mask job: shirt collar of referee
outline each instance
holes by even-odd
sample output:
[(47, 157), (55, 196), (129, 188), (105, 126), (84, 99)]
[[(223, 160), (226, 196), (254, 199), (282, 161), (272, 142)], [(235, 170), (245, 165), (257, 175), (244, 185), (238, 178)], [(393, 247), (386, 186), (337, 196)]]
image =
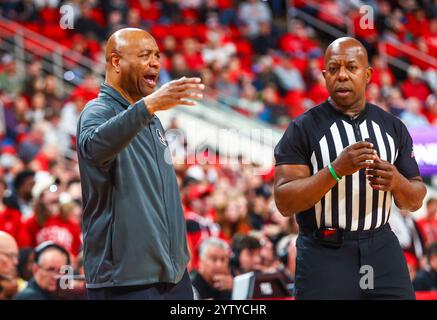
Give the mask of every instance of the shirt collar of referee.
[(328, 104), (329, 108), (328, 108), (335, 117), (340, 117), (350, 122), (354, 121), (360, 123), (366, 118), (368, 112), (369, 106), (368, 107), (368, 102), (365, 103), (365, 106), (358, 116), (353, 117), (353, 118), (347, 115), (336, 108), (335, 108), (331, 102), (327, 98), (326, 103)]

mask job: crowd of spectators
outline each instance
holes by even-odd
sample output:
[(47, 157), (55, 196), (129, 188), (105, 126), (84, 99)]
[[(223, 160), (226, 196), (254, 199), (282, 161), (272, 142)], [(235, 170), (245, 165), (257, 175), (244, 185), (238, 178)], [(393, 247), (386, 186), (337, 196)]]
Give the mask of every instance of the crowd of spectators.
[[(181, 0), (79, 1), (38, 0), (30, 1), (2, 1), (0, 9), (2, 15), (46, 36), (99, 63), (103, 61), (102, 53), (105, 37), (125, 25), (149, 29), (162, 50), (160, 83), (182, 76), (200, 76), (205, 84), (208, 97), (225, 103), (246, 116), (259, 119), (283, 128), (292, 119), (328, 97), (322, 74), (324, 37), (298, 19), (287, 29), (284, 1)], [(17, 70), (18, 61), (11, 53), (0, 50), (0, 120), (0, 161), (0, 229), (5, 233), (0, 233), (0, 298), (54, 298), (59, 291), (55, 282), (61, 271), (60, 267), (68, 262), (78, 275), (82, 275), (81, 196), (79, 173), (75, 151), (75, 136), (77, 119), (86, 102), (97, 95), (99, 88), (98, 78), (89, 70), (72, 67), (77, 79), (74, 90), (66, 95), (59, 94), (54, 74), (43, 70), (43, 57), (35, 55), (27, 65), (24, 75)], [(188, 242), (192, 258), (189, 265), (198, 297), (230, 299), (234, 276), (250, 271), (277, 272), (292, 293), (295, 262), (295, 242), (298, 230), (294, 217), (286, 218), (277, 211), (272, 194), (273, 169), (264, 175), (253, 175), (255, 165), (240, 161), (233, 164), (211, 164), (201, 165), (187, 160), (195, 165), (179, 164), (175, 166), (186, 218)], [(437, 66), (388, 47), (399, 58), (411, 64), (407, 72), (386, 64), (375, 41), (396, 37), (407, 45), (437, 57), (437, 18), (435, 1), (369, 1), (377, 10), (376, 28), (373, 32), (356, 29), (356, 34), (368, 48), (374, 75), (368, 90), (368, 100), (400, 117), (409, 127), (437, 125), (437, 88), (435, 73)], [(406, 234), (403, 246), (418, 290), (433, 290), (437, 289), (436, 204), (435, 200), (428, 203), (426, 219), (417, 222), (417, 237), (400, 213), (400, 230)], [(320, 7), (305, 1), (294, 1), (299, 8), (341, 29), (345, 27), (338, 13), (353, 18), (357, 17), (358, 7), (339, 1), (318, 1)], [(59, 28), (59, 6), (69, 3), (74, 9), (75, 27), (72, 31)], [(65, 260), (66, 254), (52, 243), (64, 249), (72, 261)], [(179, 128), (176, 119), (170, 127)]]

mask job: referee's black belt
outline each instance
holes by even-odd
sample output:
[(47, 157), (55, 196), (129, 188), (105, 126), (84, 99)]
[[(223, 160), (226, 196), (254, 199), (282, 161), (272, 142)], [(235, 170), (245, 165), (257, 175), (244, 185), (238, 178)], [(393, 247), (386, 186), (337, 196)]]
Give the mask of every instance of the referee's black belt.
[(347, 231), (342, 229), (336, 228), (328, 228), (328, 227), (316, 229), (312, 229), (301, 227), (299, 229), (299, 233), (305, 236), (309, 236), (321, 242), (321, 244), (332, 247), (338, 247), (342, 245), (343, 240), (351, 240), (368, 239), (378, 235), (382, 234), (391, 230), (390, 225), (387, 223), (375, 229), (367, 230)]

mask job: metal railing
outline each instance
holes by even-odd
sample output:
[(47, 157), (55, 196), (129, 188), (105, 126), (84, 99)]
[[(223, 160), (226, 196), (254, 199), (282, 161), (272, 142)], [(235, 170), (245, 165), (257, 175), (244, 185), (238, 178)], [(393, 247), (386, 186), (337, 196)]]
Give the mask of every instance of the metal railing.
[(103, 73), (104, 69), (102, 64), (71, 50), (71, 49), (23, 26), (15, 22), (0, 17), (0, 50), (6, 53), (13, 53), (17, 61), (17, 71), (21, 74), (25, 73), (26, 64), (30, 62), (33, 56), (37, 56), (46, 61), (42, 66), (43, 71), (54, 75), (57, 80), (57, 91), (62, 95), (68, 92), (76, 84), (65, 79), (64, 75), (68, 71), (73, 71), (78, 77), (82, 73), (92, 73), (99, 79), (103, 80)]

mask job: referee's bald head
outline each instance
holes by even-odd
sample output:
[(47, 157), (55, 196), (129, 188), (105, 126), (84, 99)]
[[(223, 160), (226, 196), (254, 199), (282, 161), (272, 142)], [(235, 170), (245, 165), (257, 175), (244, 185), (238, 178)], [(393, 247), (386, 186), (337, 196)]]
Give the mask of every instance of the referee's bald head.
[(338, 55), (338, 54), (343, 55), (346, 53), (356, 56), (358, 59), (362, 59), (362, 62), (368, 67), (368, 54), (366, 49), (362, 43), (356, 39), (351, 37), (342, 37), (335, 40), (330, 44), (326, 50), (325, 55), (325, 67), (330, 57), (335, 54)]

